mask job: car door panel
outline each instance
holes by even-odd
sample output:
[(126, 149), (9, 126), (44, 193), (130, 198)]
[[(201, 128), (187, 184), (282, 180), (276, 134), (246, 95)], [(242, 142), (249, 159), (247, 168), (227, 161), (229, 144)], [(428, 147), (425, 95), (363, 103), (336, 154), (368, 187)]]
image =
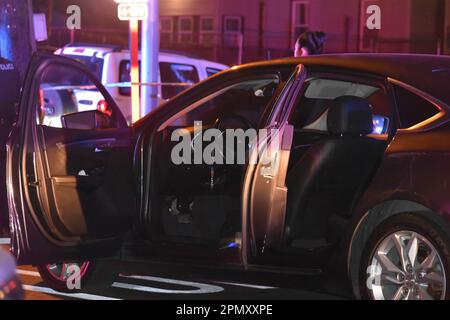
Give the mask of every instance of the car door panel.
[[(120, 245), (124, 234), (129, 228), (135, 205), (135, 188), (132, 173), (132, 130), (126, 126), (126, 122), (116, 105), (106, 90), (92, 74), (81, 64), (70, 59), (46, 54), (35, 54), (32, 59), (24, 85), (18, 121), (11, 134), (8, 143), (8, 193), (12, 238), (12, 250), (19, 262), (36, 264), (62, 261), (66, 259), (73, 260), (108, 256), (116, 252)], [(112, 120), (113, 125), (108, 129), (91, 129), (79, 130), (45, 125), (39, 121), (37, 106), (43, 106), (35, 102), (41, 97), (40, 82), (46, 68), (60, 65), (90, 80), (93, 85), (104, 97), (113, 115)], [(65, 88), (72, 85), (66, 83), (62, 86), (56, 81), (52, 86)]]
[[(126, 220), (129, 200), (123, 199), (120, 191), (116, 186), (131, 188), (129, 178), (129, 170), (123, 170), (117, 171), (116, 168), (124, 168), (130, 165), (129, 152), (129, 129), (119, 132), (118, 130), (108, 131), (102, 133), (79, 130), (71, 130), (41, 126), (39, 130), (46, 148), (44, 154), (52, 195), (57, 216), (69, 233), (68, 236), (84, 236), (88, 233), (92, 236), (113, 236)], [(108, 221), (106, 229), (103, 224), (93, 223), (99, 219)], [(125, 207), (121, 204), (128, 203)]]
[(288, 123), (288, 118), (306, 78), (306, 70), (302, 65), (298, 66), (291, 79), (281, 94), (281, 98), (275, 106), (267, 128), (267, 140), (259, 141), (260, 147), (253, 151), (252, 159), (258, 159), (257, 163), (249, 165), (244, 179), (242, 203), (243, 242), (242, 259), (247, 266), (258, 262), (269, 248), (275, 248), (283, 243), (284, 223), (286, 211), (287, 197), (286, 177), (291, 151), (294, 133), (294, 127)]

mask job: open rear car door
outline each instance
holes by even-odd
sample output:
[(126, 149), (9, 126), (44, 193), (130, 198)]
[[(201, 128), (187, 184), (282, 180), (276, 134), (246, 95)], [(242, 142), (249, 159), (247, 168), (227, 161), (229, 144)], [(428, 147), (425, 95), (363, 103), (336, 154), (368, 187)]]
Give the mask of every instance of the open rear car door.
[(39, 264), (67, 260), (74, 261), (112, 255), (120, 248), (124, 234), (129, 228), (135, 205), (132, 172), (132, 158), (130, 149), (131, 131), (120, 111), (106, 90), (91, 72), (95, 65), (90, 68), (70, 59), (46, 54), (36, 54), (32, 59), (24, 84), (17, 122), (12, 130), (7, 147), (7, 181), (12, 249), (20, 264)]

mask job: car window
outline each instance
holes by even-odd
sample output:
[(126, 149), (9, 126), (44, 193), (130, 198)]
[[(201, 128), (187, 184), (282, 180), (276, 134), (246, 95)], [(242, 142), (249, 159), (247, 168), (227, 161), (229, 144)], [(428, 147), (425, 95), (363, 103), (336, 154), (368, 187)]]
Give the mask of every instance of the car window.
[[(199, 82), (199, 78), (197, 68), (193, 65), (174, 63), (165, 62), (161, 62), (160, 67), (161, 81), (167, 85), (162, 85), (162, 95), (163, 99), (169, 99), (185, 90), (190, 85), (194, 84)], [(187, 86), (175, 86), (170, 84), (181, 84), (187, 84)]]
[[(122, 83), (131, 82), (131, 65), (130, 60), (122, 60), (119, 65), (119, 82)], [(119, 94), (125, 96), (131, 96), (131, 88), (129, 87), (119, 87)], [(139, 60), (139, 69), (141, 70), (141, 63)], [(141, 72), (139, 73), (141, 76)]]
[(401, 87), (395, 85), (394, 88), (397, 101), (397, 107), (401, 125), (400, 128), (409, 128), (414, 126), (434, 116), (440, 112), (438, 108), (429, 102), (413, 93)]
[(87, 56), (69, 55), (63, 55), (65, 56), (73, 59), (85, 65), (99, 80), (100, 81), (102, 81), (104, 59), (100, 58)]
[(207, 76), (210, 77), (222, 71), (222, 70), (214, 68), (208, 67), (206, 69)]
[[(191, 65), (165, 62), (162, 62), (158, 65), (160, 66), (161, 82), (167, 84), (162, 86), (162, 98), (166, 100), (169, 99), (187, 89), (189, 86), (199, 82), (199, 78), (197, 68)], [(131, 81), (130, 74), (131, 68), (129, 60), (122, 60), (119, 65), (119, 82), (123, 83)], [(127, 87), (119, 87), (119, 94), (126, 96), (131, 96), (131, 88)], [(183, 86), (177, 84), (188, 84)], [(139, 69), (141, 68), (139, 64)]]
[(341, 96), (353, 96), (367, 99), (373, 109), (374, 119), (373, 117), (374, 127), (373, 134), (384, 134), (388, 133), (391, 123), (392, 115), (392, 109), (388, 95), (382, 87), (365, 83), (336, 79), (313, 77), (308, 80), (305, 85), (305, 90), (296, 109), (292, 122), (296, 128), (305, 129), (314, 129), (320, 131), (327, 131), (326, 124), (327, 109), (330, 101)]
[(58, 64), (54, 64), (49, 66), (44, 70), (40, 79), (39, 93), (37, 99), (37, 124), (52, 127), (59, 128), (63, 128), (62, 116), (88, 111), (97, 110), (111, 119), (115, 119), (117, 116), (113, 110), (108, 104), (105, 98), (96, 86), (83, 71), (69, 66)]
[[(277, 89), (280, 83), (279, 78), (275, 75), (267, 75), (257, 79), (243, 81), (218, 91), (214, 94), (195, 103), (188, 107), (176, 117), (168, 126), (183, 127), (188, 127), (193, 126), (195, 121), (202, 121), (203, 126), (210, 127), (214, 125), (217, 119), (227, 116), (232, 116), (236, 119), (244, 119), (254, 127), (256, 127), (266, 107), (271, 100)], [(240, 125), (243, 123), (234, 123)]]

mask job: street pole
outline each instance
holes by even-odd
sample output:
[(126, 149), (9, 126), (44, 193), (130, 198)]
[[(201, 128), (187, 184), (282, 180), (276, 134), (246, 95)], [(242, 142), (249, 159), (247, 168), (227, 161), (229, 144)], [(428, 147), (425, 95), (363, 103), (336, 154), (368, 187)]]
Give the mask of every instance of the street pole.
[[(149, 0), (148, 4), (147, 2), (149, 15), (147, 19), (142, 21), (141, 58), (142, 69), (141, 71), (142, 83), (146, 84), (159, 82), (159, 53), (160, 49), (159, 36), (159, 0)], [(143, 85), (141, 91), (141, 116), (143, 117), (158, 106), (158, 86), (150, 85)]]
[(140, 106), (140, 88), (139, 83), (140, 81), (139, 70), (139, 22), (137, 19), (130, 19), (130, 43), (131, 65), (131, 89), (132, 111), (132, 121), (133, 123), (140, 119)]

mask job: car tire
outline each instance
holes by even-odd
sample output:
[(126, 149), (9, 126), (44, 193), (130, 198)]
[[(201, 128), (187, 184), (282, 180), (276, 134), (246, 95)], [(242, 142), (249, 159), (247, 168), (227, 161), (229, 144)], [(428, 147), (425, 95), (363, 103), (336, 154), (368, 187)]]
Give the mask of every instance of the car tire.
[[(117, 274), (117, 272), (109, 267), (104, 265), (103, 263), (88, 261), (89, 262), (77, 263), (59, 263), (43, 265), (38, 265), (37, 268), (46, 285), (52, 289), (60, 292), (73, 293), (90, 291), (88, 292), (98, 292), (109, 288), (112, 284)], [(71, 265), (78, 265), (80, 277), (79, 282), (72, 276), (70, 280), (68, 277), (69, 271), (64, 276), (62, 271), (63, 265), (66, 265), (65, 270)], [(52, 270), (52, 268), (56, 268), (58, 270)]]
[[(384, 222), (377, 228), (369, 239), (362, 255), (359, 273), (359, 286), (362, 299), (373, 300), (406, 300), (427, 299), (446, 300), (450, 299), (450, 241), (449, 236), (439, 224), (429, 217), (434, 214), (429, 212), (422, 214), (412, 214), (408, 213), (395, 215)], [(400, 252), (405, 253), (402, 260)]]

